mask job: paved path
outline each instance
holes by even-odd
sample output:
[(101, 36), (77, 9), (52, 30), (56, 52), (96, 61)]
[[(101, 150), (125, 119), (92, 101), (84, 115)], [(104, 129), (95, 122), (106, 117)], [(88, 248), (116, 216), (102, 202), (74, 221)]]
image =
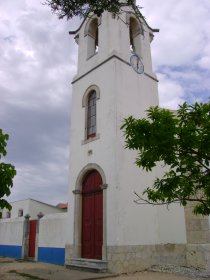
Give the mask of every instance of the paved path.
[[(177, 275), (173, 274), (154, 272), (147, 272), (149, 271), (140, 272), (128, 275), (123, 275), (117, 276), (112, 274), (106, 273), (95, 273), (73, 270), (67, 269), (63, 266), (54, 265), (50, 264), (36, 262), (18, 261), (8, 258), (0, 258), (0, 280), (48, 280), (95, 280), (99, 279), (118, 280), (192, 280), (192, 277)], [(202, 278), (193, 277), (193, 279), (197, 280)], [(204, 279), (210, 279), (209, 277)]]
[(0, 258), (0, 280), (24, 280), (28, 279), (45, 280), (80, 280), (101, 279), (105, 278), (110, 277), (111, 273), (96, 273), (73, 270), (68, 269), (63, 266), (49, 264), (36, 262), (18, 261), (8, 258)]

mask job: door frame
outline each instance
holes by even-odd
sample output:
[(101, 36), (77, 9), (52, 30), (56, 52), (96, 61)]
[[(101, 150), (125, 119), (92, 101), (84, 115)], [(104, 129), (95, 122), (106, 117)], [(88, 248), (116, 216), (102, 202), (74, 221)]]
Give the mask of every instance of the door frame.
[[(82, 195), (82, 258), (95, 259), (101, 260), (102, 258), (103, 229), (103, 192), (100, 186), (102, 185), (102, 179), (98, 171), (94, 170), (89, 172), (88, 172), (84, 178), (83, 182)], [(96, 227), (98, 223), (99, 227)], [(86, 242), (86, 238), (89, 240)], [(100, 242), (97, 241), (100, 240)]]
[[(36, 254), (36, 244), (37, 232), (37, 228), (38, 220), (36, 219), (32, 219), (34, 220), (29, 220), (29, 236), (28, 253), (28, 257), (33, 258), (35, 258)], [(33, 251), (32, 253), (31, 248), (32, 246)], [(32, 230), (33, 228), (33, 232)]]
[(76, 183), (76, 189), (72, 191), (75, 196), (74, 214), (74, 218), (73, 243), (74, 241), (73, 248), (73, 258), (81, 258), (82, 242), (82, 184), (85, 177), (90, 171), (96, 170), (100, 175), (102, 179), (102, 185), (100, 186), (103, 192), (103, 233), (102, 254), (102, 260), (105, 261), (107, 260), (107, 233), (106, 226), (107, 200), (107, 189), (108, 185), (106, 183), (106, 178), (104, 173), (102, 169), (99, 165), (90, 163), (91, 164), (86, 165), (80, 172), (77, 178)]

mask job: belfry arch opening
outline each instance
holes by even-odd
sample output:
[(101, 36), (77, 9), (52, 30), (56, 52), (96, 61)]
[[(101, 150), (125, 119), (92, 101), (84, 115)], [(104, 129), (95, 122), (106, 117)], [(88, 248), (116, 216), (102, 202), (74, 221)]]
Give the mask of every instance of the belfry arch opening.
[(129, 27), (130, 45), (130, 50), (133, 52), (138, 53), (136, 54), (141, 55), (141, 42), (143, 35), (143, 29), (141, 24), (135, 17), (131, 16), (130, 15), (129, 22)]
[(87, 24), (85, 30), (85, 36), (87, 36), (87, 58), (89, 58), (98, 53), (99, 46), (99, 42), (98, 35), (99, 34), (98, 29), (99, 21), (97, 17), (90, 19)]

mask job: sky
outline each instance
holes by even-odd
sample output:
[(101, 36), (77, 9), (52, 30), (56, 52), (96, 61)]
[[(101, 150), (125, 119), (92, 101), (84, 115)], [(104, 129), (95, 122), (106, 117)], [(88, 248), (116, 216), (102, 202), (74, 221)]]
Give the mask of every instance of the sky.
[[(11, 194), (8, 198), (9, 202), (29, 198), (31, 198), (55, 205), (60, 202), (66, 202), (68, 194), (68, 174), (71, 98), (71, 81), (76, 73), (77, 65), (77, 45), (67, 31), (76, 29), (79, 25), (79, 20), (59, 20), (56, 15), (52, 13), (48, 7), (42, 4), (45, 0), (8, 0), (0, 2), (0, 128), (10, 136), (7, 148), (7, 157), (3, 160), (15, 165), (17, 172)], [(159, 94), (160, 106), (171, 109), (175, 109), (185, 101), (189, 103), (209, 101), (210, 92), (210, 0), (187, 0), (183, 1), (171, 0), (142, 0), (136, 2), (142, 7), (141, 11), (151, 28), (159, 28), (160, 32), (156, 34), (151, 46), (152, 50), (153, 66), (159, 80)]]

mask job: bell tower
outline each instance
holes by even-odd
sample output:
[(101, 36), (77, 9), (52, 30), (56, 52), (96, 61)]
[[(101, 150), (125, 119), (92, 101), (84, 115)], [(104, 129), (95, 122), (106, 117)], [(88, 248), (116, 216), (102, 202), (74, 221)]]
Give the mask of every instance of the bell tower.
[[(120, 129), (123, 119), (131, 115), (140, 118), (145, 116), (145, 110), (152, 106), (158, 105), (157, 78), (153, 71), (150, 46), (157, 29), (152, 29), (143, 18), (137, 18), (131, 7), (123, 5), (121, 15), (116, 17), (105, 11), (100, 18), (90, 14), (76, 31), (69, 33), (75, 35), (75, 39), (78, 46), (78, 64), (77, 73), (72, 82), (72, 93), (70, 155), (68, 229), (68, 241), (66, 247), (66, 265), (92, 268), (117, 272), (137, 271), (148, 267), (155, 263), (154, 258), (159, 256), (155, 249), (163, 243), (185, 243), (186, 237), (183, 229), (184, 221), (183, 209), (179, 208), (176, 214), (179, 219), (172, 223), (174, 212), (167, 216), (166, 211), (145, 205), (140, 208), (134, 202), (134, 190), (140, 193), (147, 187), (151, 185), (159, 170), (154, 174), (146, 173), (134, 165), (136, 153), (125, 149), (124, 138)], [(131, 65), (130, 58), (133, 54), (143, 65), (143, 74), (137, 74), (138, 65)], [(164, 217), (170, 226), (167, 234), (161, 227), (165, 222)]]

